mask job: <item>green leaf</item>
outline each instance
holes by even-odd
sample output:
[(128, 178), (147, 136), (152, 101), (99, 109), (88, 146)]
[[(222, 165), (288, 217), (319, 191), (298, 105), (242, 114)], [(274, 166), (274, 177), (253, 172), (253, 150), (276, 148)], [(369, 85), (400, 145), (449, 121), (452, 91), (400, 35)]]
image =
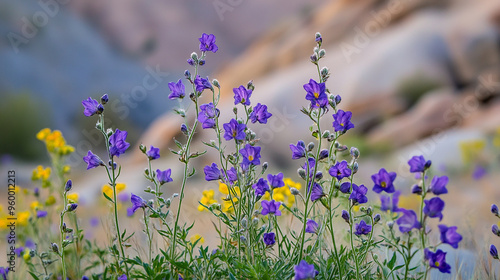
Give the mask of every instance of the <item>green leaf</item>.
[(387, 267), (392, 270), (393, 269), (396, 262), (396, 253), (394, 253), (390, 261), (388, 262)]
[(114, 202), (104, 191), (103, 193), (104, 197), (109, 201), (112, 203), (114, 203)]

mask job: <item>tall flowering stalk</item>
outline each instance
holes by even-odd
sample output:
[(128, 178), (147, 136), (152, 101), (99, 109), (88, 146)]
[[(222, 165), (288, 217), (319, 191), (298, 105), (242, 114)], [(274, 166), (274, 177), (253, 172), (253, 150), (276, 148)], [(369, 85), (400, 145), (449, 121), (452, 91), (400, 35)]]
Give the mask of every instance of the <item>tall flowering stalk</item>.
[[(106, 94), (101, 97), (100, 102), (89, 97), (89, 98), (81, 102), (84, 107), (84, 115), (88, 117), (95, 115), (99, 116), (96, 127), (103, 135), (109, 160), (107, 165), (96, 155), (89, 151), (87, 155), (83, 158), (87, 165), (87, 170), (101, 166), (104, 167), (108, 176), (109, 182), (113, 190), (113, 198), (111, 198), (103, 192), (103, 195), (113, 204), (114, 212), (114, 219), (116, 232), (120, 251), (118, 253), (120, 259), (120, 254), (126, 273), (127, 277), (129, 277), (129, 269), (126, 261), (126, 257), (124, 249), (124, 239), (119, 225), (117, 199), (116, 183), (121, 171), (121, 166), (117, 169), (117, 164), (115, 161), (115, 156), (118, 157), (124, 153), (131, 146), (127, 141), (126, 143), (127, 132), (117, 129), (114, 131), (111, 129), (105, 129), (104, 106), (109, 100), (108, 94)], [(120, 265), (118, 264), (117, 270)]]

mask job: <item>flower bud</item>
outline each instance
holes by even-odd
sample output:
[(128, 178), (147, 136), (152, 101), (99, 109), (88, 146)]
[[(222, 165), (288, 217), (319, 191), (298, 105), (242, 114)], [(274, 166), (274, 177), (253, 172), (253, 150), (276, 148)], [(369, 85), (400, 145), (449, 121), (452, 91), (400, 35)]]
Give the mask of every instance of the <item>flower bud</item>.
[(233, 107), (233, 112), (236, 116), (238, 111), (237, 108), (237, 107)]
[(247, 89), (252, 90), (252, 92), (255, 88), (254, 83), (253, 85), (253, 80), (250, 80), (247, 84)]
[(341, 96), (340, 95), (336, 95), (335, 98), (335, 103), (338, 105), (341, 101)]
[(389, 221), (385, 224), (391, 229), (392, 229), (394, 225), (394, 222), (393, 221)]
[(380, 214), (376, 214), (374, 217), (374, 223), (378, 223), (381, 219), (381, 215)]
[(220, 88), (220, 85), (218, 80), (217, 79), (213, 79), (212, 82), (212, 83), (215, 87)]
[(101, 98), (101, 104), (104, 105), (109, 101), (109, 98), (107, 94), (104, 94)]
[(322, 76), (325, 76), (329, 75), (329, 69), (327, 67), (323, 67), (320, 72)]
[(492, 226), (492, 233), (498, 236), (500, 236), (500, 232), (499, 227), (495, 224), (493, 225)]
[(190, 93), (189, 97), (194, 103), (196, 99), (196, 97), (194, 93)]
[(62, 228), (63, 232), (66, 232), (67, 228), (66, 222), (65, 224), (64, 222)]
[(252, 224), (255, 228), (258, 224), (259, 222), (259, 219), (255, 217), (255, 218), (252, 219)]
[(499, 214), (499, 209), (497, 205), (493, 204), (491, 206), (491, 211), (494, 215), (498, 216)]
[(166, 209), (167, 208), (169, 208), (171, 204), (171, 199), (169, 198), (167, 198), (165, 202)]
[(144, 169), (144, 174), (147, 176), (149, 176), (149, 169), (147, 168)]
[(145, 154), (146, 152), (146, 146), (141, 143), (139, 147), (140, 151)]
[(429, 169), (430, 168), (432, 163), (431, 160), (427, 160), (424, 166), (425, 169)]
[(358, 159), (360, 155), (360, 154), (359, 150), (355, 147), (351, 147), (350, 152), (351, 156), (355, 159)]
[(352, 170), (353, 174), (356, 174), (357, 173), (359, 169), (359, 165), (358, 162), (354, 162), (352, 166)]
[(310, 61), (315, 64), (317, 63), (318, 59), (316, 54), (314, 54), (310, 56)]
[(323, 42), (322, 41), (322, 36), (318, 31), (315, 35), (315, 41), (319, 43)]
[(192, 57), (190, 58), (196, 62), (198, 60), (198, 56), (197, 53), (193, 52), (190, 57)]
[(246, 238), (246, 237), (242, 235), (241, 237), (240, 235), (240, 239), (242, 243), (246, 244), (247, 239)]
[(264, 162), (262, 165), (262, 173), (263, 173), (267, 170), (268, 166), (268, 162)]
[(322, 151), (321, 149), (319, 156), (319, 160), (324, 160), (322, 159), (328, 158), (329, 154), (329, 151), (327, 149), (323, 149)]
[(412, 186), (411, 191), (414, 194), (421, 195), (422, 193), (422, 187), (416, 184)]
[(305, 169), (301, 168), (300, 167), (297, 171), (298, 174), (302, 179), (306, 180), (306, 173)]
[(184, 72), (184, 76), (188, 79), (192, 78), (191, 77), (191, 74), (189, 70), (185, 70)]
[(241, 220), (241, 224), (244, 229), (246, 229), (248, 224), (246, 217), (245, 217)]
[(67, 192), (71, 190), (72, 188), (72, 180), (68, 180), (65, 185), (65, 192)]
[(51, 248), (53, 252), (58, 253), (59, 253), (59, 249), (57, 244), (55, 243), (51, 243)]
[(38, 187), (35, 187), (34, 191), (34, 195), (35, 197), (39, 197), (40, 194), (39, 189)]
[(201, 66), (205, 65), (206, 61), (204, 60), (199, 60), (198, 64)]
[(342, 214), (341, 215), (344, 220), (349, 224), (350, 222), (350, 218), (349, 214), (346, 210), (342, 210)]
[(78, 206), (78, 204), (74, 203), (70, 203), (72, 204), (68, 204), (66, 209), (67, 209), (68, 212), (72, 212), (72, 211), (76, 210), (76, 209)]
[(373, 212), (373, 211), (372, 207), (368, 207), (366, 210), (367, 215), (371, 215)]
[(194, 66), (195, 65), (195, 61), (191, 58), (190, 57), (187, 61), (187, 62), (190, 66)]
[(97, 109), (97, 114), (102, 114), (104, 110), (104, 108), (102, 104), (98, 104)]
[(300, 194), (299, 190), (293, 187), (291, 188), (290, 189), (291, 194), (295, 196)]
[(315, 145), (313, 142), (310, 142), (307, 146), (307, 150), (310, 151), (312, 151), (314, 149)]
[(321, 180), (323, 177), (323, 173), (320, 171), (318, 171), (315, 175), (316, 180)]
[(321, 49), (319, 52), (319, 58), (323, 58), (325, 56), (326, 52), (324, 49)]
[(112, 134), (113, 136), (113, 130), (110, 128), (109, 127), (106, 131), (106, 134), (109, 138)]
[(323, 133), (322, 138), (327, 139), (328, 139), (330, 135), (330, 131), (329, 130), (325, 130)]
[(490, 245), (490, 251), (489, 251), (491, 256), (495, 259), (499, 259), (498, 252), (497, 248), (493, 245)]
[(181, 124), (181, 129), (180, 127), (181, 132), (185, 135), (188, 135), (188, 129), (186, 125), (187, 124), (182, 123), (184, 124)]
[(211, 205), (210, 204), (210, 208), (213, 210), (219, 210), (221, 209), (221, 205), (219, 203), (215, 203)]

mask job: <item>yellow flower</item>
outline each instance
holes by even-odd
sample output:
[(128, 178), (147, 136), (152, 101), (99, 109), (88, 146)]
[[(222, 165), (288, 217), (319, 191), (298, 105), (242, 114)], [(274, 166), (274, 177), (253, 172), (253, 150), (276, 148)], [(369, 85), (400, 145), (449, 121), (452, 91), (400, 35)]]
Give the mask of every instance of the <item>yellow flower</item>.
[(73, 152), (74, 152), (75, 148), (73, 146), (69, 145), (64, 145), (60, 148), (59, 153), (62, 155), (67, 155)]
[(30, 208), (35, 211), (39, 209), (41, 205), (40, 204), (38, 201), (34, 201), (30, 204)]
[(229, 193), (228, 186), (226, 184), (219, 182), (219, 192), (223, 194), (228, 195)]
[(124, 183), (117, 183), (116, 185), (116, 189), (117, 193), (119, 193), (124, 190), (126, 189), (126, 184)]
[(23, 189), (21, 187), (16, 185), (14, 189), (15, 194), (16, 193), (18, 193)]
[(36, 169), (33, 170), (32, 176), (32, 180), (34, 181), (38, 180), (47, 181), (51, 174), (51, 169), (52, 168), (48, 167), (44, 169), (40, 164)]
[(78, 203), (79, 195), (78, 193), (70, 193), (72, 194), (68, 194), (67, 197), (68, 201), (71, 203)]
[(37, 133), (36, 138), (39, 140), (44, 141), (51, 132), (52, 131), (48, 128), (45, 128), (43, 129)]
[(194, 244), (197, 240), (199, 245), (204, 243), (204, 239), (201, 235), (197, 234), (196, 234), (190, 237), (191, 244), (192, 243)]
[(31, 260), (30, 251), (31, 250), (26, 249), (26, 251), (23, 256), (23, 259), (27, 262), (29, 262)]
[(27, 225), (28, 219), (29, 219), (31, 214), (30, 213), (29, 211), (22, 211), (24, 212), (19, 212), (17, 216), (17, 220), (19, 225), (23, 226)]
[(493, 139), (493, 145), (496, 147), (500, 147), (500, 129), (499, 127), (496, 131), (496, 132)]
[(3, 207), (0, 203), (0, 213), (4, 212), (3, 211)]
[(464, 163), (468, 163), (472, 162), (479, 156), (481, 152), (485, 147), (486, 144), (484, 140), (481, 139), (479, 140), (464, 141), (459, 143), (460, 148), (462, 157)]
[(72, 168), (68, 165), (65, 165), (63, 168), (63, 173), (67, 174), (70, 173), (71, 169)]
[(353, 211), (358, 212), (360, 208), (360, 206), (356, 205), (352, 207)]
[(289, 187), (287, 188), (292, 188), (292, 187), (297, 189), (298, 190), (302, 189), (301, 188), (301, 184), (299, 182), (295, 182), (290, 178), (285, 178), (284, 180), (285, 186)]
[[(203, 205), (209, 206), (215, 203), (217, 203), (217, 200), (214, 199), (214, 190), (205, 190), (204, 192), (203, 190), (203, 195), (200, 201), (200, 203), (205, 204)], [(203, 211), (207, 209), (201, 205), (198, 205), (198, 211)]]
[(7, 217), (1, 217), (0, 220), (0, 230), (5, 229), (7, 229), (8, 222), (6, 218)]
[(50, 195), (47, 199), (45, 203), (45, 205), (49, 206), (55, 204), (56, 202), (56, 200), (54, 196), (52, 195)]
[(108, 197), (112, 198), (113, 196), (113, 189), (108, 185), (104, 185), (102, 188), (102, 193), (105, 193)]
[(237, 201), (237, 199), (235, 198), (233, 198), (233, 202), (232, 204), (231, 200), (223, 200), (222, 205), (222, 211), (225, 213), (230, 213), (234, 212), (233, 203), (236, 203)]
[(401, 195), (399, 198), (398, 207), (400, 208), (416, 210), (419, 209), (421, 202), (421, 198), (420, 196), (410, 195)]

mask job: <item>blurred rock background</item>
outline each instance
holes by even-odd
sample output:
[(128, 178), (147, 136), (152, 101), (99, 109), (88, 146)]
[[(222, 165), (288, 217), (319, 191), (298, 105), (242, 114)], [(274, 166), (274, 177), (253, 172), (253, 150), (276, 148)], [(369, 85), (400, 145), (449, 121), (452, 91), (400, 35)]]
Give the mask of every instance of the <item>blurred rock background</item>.
[[(400, 0), (326, 1), (322, 0), (274, 2), (259, 0), (171, 1), (93, 0), (27, 1), (5, 0), (0, 3), (0, 103), (0, 151), (2, 168), (18, 168), (24, 176), (19, 179), (28, 186), (32, 167), (45, 161), (42, 144), (33, 137), (43, 126), (61, 130), (76, 150), (72, 163), (76, 179), (87, 175), (81, 158), (88, 150), (103, 148), (94, 129), (94, 120), (83, 116), (80, 101), (89, 96), (96, 98), (107, 92), (112, 100), (107, 110), (110, 123), (128, 131), (135, 152), (122, 160), (132, 168), (142, 166), (135, 147), (141, 142), (163, 147), (161, 166), (175, 168), (178, 161), (166, 152), (178, 130), (179, 120), (169, 112), (179, 103), (168, 100), (168, 82), (181, 78), (188, 56), (199, 47), (197, 39), (203, 32), (216, 34), (219, 51), (215, 54), (210, 53), (202, 72), (212, 78), (217, 78), (223, 86), (223, 122), (229, 119), (232, 107), (232, 89), (253, 79), (256, 87), (252, 100), (267, 104), (274, 115), (273, 126), (255, 126), (273, 170), (286, 170), (294, 177), (299, 163), (291, 162), (288, 144), (307, 138), (308, 119), (297, 111), (306, 103), (302, 84), (317, 76), (316, 69), (308, 60), (314, 46), (314, 32), (322, 32), (326, 57), (321, 63), (332, 71), (327, 87), (343, 97), (342, 108), (353, 112), (355, 128), (346, 138), (345, 143), (360, 148), (362, 155), (359, 181), (370, 186), (369, 176), (383, 166), (399, 172), (399, 186), (407, 193), (412, 183), (405, 164), (411, 155), (420, 154), (433, 160), (436, 174), (453, 176), (451, 190), (457, 203), (447, 211), (460, 210), (452, 220), (460, 220), (465, 210), (478, 215), (487, 213), (489, 204), (500, 201), (497, 183), (500, 140), (500, 34), (500, 2), (489, 0)], [(140, 173), (126, 172), (122, 177), (139, 191), (146, 184)], [(100, 174), (80, 181), (96, 193), (104, 181)], [(472, 157), (464, 156), (473, 141), (483, 141), (481, 150)], [(193, 205), (197, 204), (200, 189), (208, 184), (200, 182), (200, 188), (192, 190)], [(473, 177), (479, 166), (486, 170), (487, 176)], [(197, 162), (201, 167), (211, 159), (207, 158)], [(199, 138), (214, 137), (204, 131)], [(326, 116), (325, 127), (332, 121)], [(304, 128), (301, 134), (296, 127)]]

